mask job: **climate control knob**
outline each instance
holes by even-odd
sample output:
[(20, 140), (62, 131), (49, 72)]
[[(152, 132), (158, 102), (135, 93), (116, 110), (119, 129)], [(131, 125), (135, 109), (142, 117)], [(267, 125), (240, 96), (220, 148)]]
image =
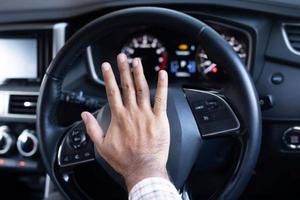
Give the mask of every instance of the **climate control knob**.
[(12, 149), (14, 141), (10, 133), (10, 130), (8, 126), (0, 126), (0, 155), (2, 155), (6, 154)]
[(30, 157), (34, 155), (37, 151), (38, 145), (38, 140), (34, 134), (34, 132), (33, 130), (25, 129), (19, 136), (17, 142), (17, 148), (20, 154), (25, 157)]

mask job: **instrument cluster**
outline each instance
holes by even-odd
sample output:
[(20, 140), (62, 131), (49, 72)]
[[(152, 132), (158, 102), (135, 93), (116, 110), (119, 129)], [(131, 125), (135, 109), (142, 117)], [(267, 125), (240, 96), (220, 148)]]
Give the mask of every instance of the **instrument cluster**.
[[(166, 70), (169, 74), (171, 80), (188, 80), (193, 81), (196, 79), (205, 79), (211, 81), (226, 81), (227, 77), (226, 72), (222, 63), (216, 64), (211, 59), (205, 52), (201, 45), (181, 35), (163, 30), (156, 30), (152, 28), (146, 28), (144, 27), (137, 30), (132, 29), (123, 35), (113, 39), (114, 34), (110, 35), (111, 39), (105, 39), (90, 48), (87, 56), (89, 59), (90, 69), (91, 65), (98, 66), (104, 61), (108, 61), (114, 63), (115, 56), (121, 51), (127, 55), (129, 63), (132, 63), (133, 58), (137, 57), (141, 58), (146, 76), (149, 82), (156, 79), (158, 70)], [(250, 36), (244, 31), (218, 24), (210, 24), (228, 43), (238, 55), (248, 69), (249, 63)], [(97, 76), (99, 83), (103, 83), (102, 76), (99, 69), (91, 69), (92, 77)], [(115, 73), (118, 73), (115, 66)]]

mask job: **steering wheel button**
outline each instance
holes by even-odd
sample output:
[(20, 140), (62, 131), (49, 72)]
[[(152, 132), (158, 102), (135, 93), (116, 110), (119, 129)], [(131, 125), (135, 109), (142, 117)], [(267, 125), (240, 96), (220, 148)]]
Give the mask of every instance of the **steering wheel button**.
[(75, 154), (74, 156), (74, 160), (77, 160), (75, 161), (81, 160), (81, 158), (80, 154)]
[(201, 120), (202, 121), (207, 122), (211, 121), (211, 117), (208, 115), (202, 115)]
[(84, 131), (76, 129), (75, 129), (70, 133), (68, 142), (71, 147), (76, 150), (77, 150), (86, 146), (87, 142), (87, 137)]
[(199, 105), (194, 107), (196, 111), (197, 110), (202, 110), (206, 107), (203, 105)]
[(208, 110), (214, 110), (218, 108), (219, 106), (219, 105), (218, 101), (214, 100), (210, 100), (206, 102), (206, 103)]
[(71, 137), (78, 135), (82, 132), (76, 129), (74, 129), (71, 133)]
[(63, 160), (64, 163), (66, 163), (70, 162), (70, 157), (67, 155), (65, 155), (62, 160)]
[(86, 138), (85, 134), (79, 134), (81, 135), (77, 135), (73, 137), (72, 138), (72, 142), (76, 144), (79, 144), (84, 142), (85, 140), (86, 142)]
[(72, 138), (73, 140), (73, 142), (80, 142), (81, 141), (81, 137), (79, 136), (80, 137), (77, 136)]
[(84, 152), (83, 154), (83, 158), (86, 159), (91, 159), (92, 157), (92, 153), (90, 152)]
[(80, 148), (80, 145), (73, 144), (72, 147), (76, 150)]
[(83, 148), (86, 144), (87, 143), (83, 143), (81, 144), (73, 144), (72, 147), (76, 150)]

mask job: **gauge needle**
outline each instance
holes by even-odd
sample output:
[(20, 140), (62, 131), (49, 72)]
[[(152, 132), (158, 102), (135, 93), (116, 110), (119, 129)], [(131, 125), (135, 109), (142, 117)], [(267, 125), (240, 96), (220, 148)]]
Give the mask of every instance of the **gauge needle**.
[(209, 67), (204, 70), (203, 73), (206, 74), (210, 72), (211, 72), (211, 71), (215, 66), (216, 68), (216, 64), (212, 63)]

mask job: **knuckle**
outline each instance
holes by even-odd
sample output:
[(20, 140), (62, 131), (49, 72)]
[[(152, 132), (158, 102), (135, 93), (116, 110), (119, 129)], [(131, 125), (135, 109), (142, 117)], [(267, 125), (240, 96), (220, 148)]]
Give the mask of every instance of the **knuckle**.
[(165, 113), (167, 108), (166, 109), (166, 104), (164, 99), (161, 97), (155, 97), (155, 104), (156, 104), (158, 109), (160, 113)]
[(155, 103), (160, 104), (160, 106), (163, 102), (163, 98), (158, 96), (156, 96), (155, 99)]
[(124, 109), (124, 110), (119, 112), (118, 120), (122, 121), (122, 122), (126, 121), (130, 119), (130, 113), (131, 115), (130, 110), (131, 112), (130, 108), (128, 108)]
[(110, 97), (111, 97), (115, 96), (116, 92), (117, 91), (113, 88), (109, 88), (111, 89), (108, 89), (107, 95)]
[(125, 112), (124, 111), (122, 108), (123, 107), (118, 107), (118, 109), (114, 109), (112, 115), (112, 117), (116, 117), (118, 119), (122, 119)]
[(144, 89), (142, 87), (138, 87), (136, 90), (137, 96), (142, 97), (144, 93)]
[(124, 117), (129, 121), (133, 118), (132, 117), (136, 116), (138, 111), (138, 107), (136, 105), (132, 105), (127, 108), (127, 112), (124, 113), (126, 113)]
[(128, 92), (131, 88), (131, 86), (127, 83), (123, 83), (122, 86), (122, 90), (126, 92)]

